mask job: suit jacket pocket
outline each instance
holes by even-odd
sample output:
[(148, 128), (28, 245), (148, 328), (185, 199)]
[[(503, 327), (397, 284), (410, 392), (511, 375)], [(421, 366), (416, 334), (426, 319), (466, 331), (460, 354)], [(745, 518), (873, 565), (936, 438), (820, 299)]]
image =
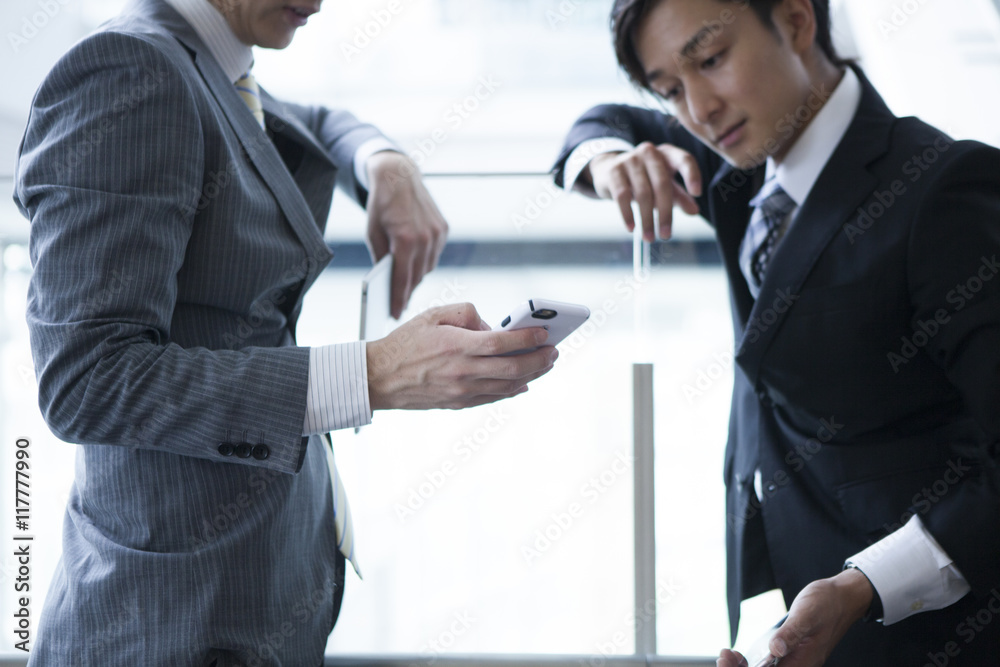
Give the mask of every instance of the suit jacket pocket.
[(926, 515), (936, 503), (947, 497), (962, 480), (973, 473), (977, 465), (967, 459), (956, 458), (940, 464), (906, 469), (850, 482), (836, 487), (836, 498), (849, 523), (876, 541), (899, 528), (913, 515)]

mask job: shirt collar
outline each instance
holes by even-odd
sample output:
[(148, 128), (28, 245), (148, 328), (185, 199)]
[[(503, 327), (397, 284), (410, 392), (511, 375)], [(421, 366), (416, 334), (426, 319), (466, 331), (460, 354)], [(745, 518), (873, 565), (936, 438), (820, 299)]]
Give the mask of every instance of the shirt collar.
[(839, 83), (815, 117), (791, 148), (780, 166), (776, 166), (771, 157), (767, 158), (766, 179), (776, 178), (783, 190), (800, 206), (805, 201), (816, 181), (849, 127), (860, 103), (862, 91), (859, 79), (853, 70), (848, 67)]
[(207, 47), (229, 80), (234, 82), (248, 72), (253, 63), (253, 55), (251, 47), (241, 42), (237, 37), (222, 14), (207, 0), (166, 0), (191, 26)]

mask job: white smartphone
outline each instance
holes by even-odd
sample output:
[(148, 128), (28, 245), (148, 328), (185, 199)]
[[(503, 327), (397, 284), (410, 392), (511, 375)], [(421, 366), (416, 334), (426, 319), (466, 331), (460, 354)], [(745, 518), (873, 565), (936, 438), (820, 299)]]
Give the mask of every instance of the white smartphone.
[[(590, 311), (586, 306), (543, 299), (531, 299), (517, 306), (499, 325), (494, 327), (494, 331), (509, 331), (527, 328), (540, 327), (546, 329), (550, 334), (544, 346), (555, 346), (567, 337), (589, 318)], [(528, 353), (539, 348), (533, 347), (508, 353), (503, 356)]]

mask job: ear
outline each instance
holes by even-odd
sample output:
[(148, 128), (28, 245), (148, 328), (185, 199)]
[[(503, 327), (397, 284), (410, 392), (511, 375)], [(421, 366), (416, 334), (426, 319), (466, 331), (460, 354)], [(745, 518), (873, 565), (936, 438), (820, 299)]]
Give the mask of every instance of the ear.
[(806, 56), (816, 45), (817, 24), (814, 8), (811, 0), (784, 0), (775, 6), (772, 16), (773, 21), (795, 52), (802, 56)]

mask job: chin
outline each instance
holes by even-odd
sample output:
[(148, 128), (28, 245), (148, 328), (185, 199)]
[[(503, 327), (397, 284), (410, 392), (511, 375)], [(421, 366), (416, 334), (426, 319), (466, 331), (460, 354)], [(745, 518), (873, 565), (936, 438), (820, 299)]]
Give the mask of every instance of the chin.
[(261, 39), (257, 40), (256, 45), (263, 48), (280, 50), (285, 48), (290, 45), (293, 40), (295, 34), (294, 30), (289, 31), (279, 30), (278, 31), (270, 32), (261, 36)]
[(745, 153), (729, 154), (721, 151), (716, 148), (712, 148), (715, 152), (734, 168), (746, 171), (751, 171), (764, 164), (767, 160), (761, 161), (755, 160), (752, 156)]

